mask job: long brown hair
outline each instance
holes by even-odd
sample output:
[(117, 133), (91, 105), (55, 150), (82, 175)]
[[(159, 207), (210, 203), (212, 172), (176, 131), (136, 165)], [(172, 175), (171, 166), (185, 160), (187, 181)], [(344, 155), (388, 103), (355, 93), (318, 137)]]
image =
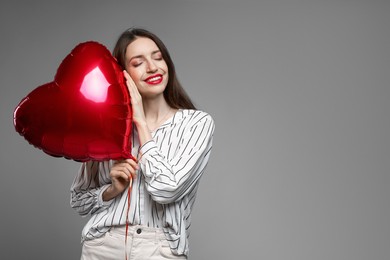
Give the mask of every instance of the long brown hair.
[(145, 37), (153, 40), (161, 52), (162, 56), (168, 67), (168, 82), (163, 94), (165, 99), (170, 107), (177, 109), (181, 108), (186, 109), (196, 109), (193, 103), (190, 98), (181, 85), (177, 78), (175, 68), (172, 60), (166, 47), (162, 41), (154, 34), (144, 29), (138, 28), (130, 28), (122, 33), (118, 39), (113, 51), (113, 55), (117, 60), (122, 69), (126, 68), (125, 64), (126, 50), (127, 46), (139, 37)]

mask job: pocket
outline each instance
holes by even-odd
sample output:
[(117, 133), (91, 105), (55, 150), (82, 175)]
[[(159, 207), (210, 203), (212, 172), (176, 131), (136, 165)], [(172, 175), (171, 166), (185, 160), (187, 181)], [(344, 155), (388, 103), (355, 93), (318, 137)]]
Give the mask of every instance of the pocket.
[(160, 255), (165, 258), (162, 259), (187, 259), (187, 257), (183, 255), (174, 255), (170, 248), (168, 241), (164, 240), (163, 240), (161, 241), (160, 242), (160, 248), (159, 246)]
[(90, 246), (88, 247), (96, 246), (100, 246), (104, 244), (106, 236), (106, 232), (103, 236), (96, 238), (88, 240), (86, 240), (83, 242), (83, 246)]

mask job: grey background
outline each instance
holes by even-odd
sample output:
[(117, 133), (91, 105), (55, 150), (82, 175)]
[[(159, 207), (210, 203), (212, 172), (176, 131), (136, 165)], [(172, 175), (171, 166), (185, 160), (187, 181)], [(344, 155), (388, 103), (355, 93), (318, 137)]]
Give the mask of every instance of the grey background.
[(216, 123), (215, 145), (207, 173), (203, 178), (194, 212), (191, 237), (191, 259), (324, 259), (390, 259), (389, 191), (390, 157), (390, 102), (390, 51), (390, 1), (367, 0), (301, 1), (296, 0), (254, 1), (170, 1), (29, 1), (2, 1), (0, 11), (1, 55), (0, 64), (1, 110), (0, 152), (1, 174), (0, 193), (2, 241), (0, 247), (0, 259), (79, 259), (81, 230), (86, 220), (77, 215), (69, 206), (69, 188), (80, 164), (66, 159), (50, 157), (29, 144), (15, 132), (12, 122), (13, 110), (22, 98), (39, 85), (51, 81), (59, 64), (76, 44), (89, 40), (100, 41), (111, 50), (120, 32), (132, 26), (141, 26), (155, 32), (166, 43), (176, 65), (179, 78), (198, 106), (212, 115)]

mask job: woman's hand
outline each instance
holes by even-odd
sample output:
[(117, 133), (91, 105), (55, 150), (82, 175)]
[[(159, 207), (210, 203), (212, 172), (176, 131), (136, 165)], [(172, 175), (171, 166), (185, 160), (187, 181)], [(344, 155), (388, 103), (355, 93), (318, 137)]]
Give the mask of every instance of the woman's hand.
[(133, 123), (134, 121), (136, 128), (137, 126), (138, 135), (140, 143), (141, 146), (148, 141), (152, 139), (152, 137), (146, 121), (146, 119), (143, 106), (142, 97), (139, 92), (135, 83), (126, 70), (123, 71), (123, 72), (126, 79), (126, 83), (129, 90), (130, 95), (131, 99), (131, 103), (133, 112)]
[(137, 126), (141, 124), (146, 125), (146, 120), (143, 106), (142, 97), (139, 92), (135, 83), (126, 70), (123, 71), (123, 72), (126, 79), (126, 83), (130, 94), (132, 110), (133, 110), (133, 120), (134, 122)]
[(112, 167), (110, 172), (111, 182), (112, 180), (111, 186), (106, 189), (103, 194), (103, 201), (107, 201), (112, 199), (122, 193), (129, 185), (132, 179), (136, 178), (136, 172), (139, 168), (138, 164), (132, 159), (125, 159), (127, 160), (116, 161)]

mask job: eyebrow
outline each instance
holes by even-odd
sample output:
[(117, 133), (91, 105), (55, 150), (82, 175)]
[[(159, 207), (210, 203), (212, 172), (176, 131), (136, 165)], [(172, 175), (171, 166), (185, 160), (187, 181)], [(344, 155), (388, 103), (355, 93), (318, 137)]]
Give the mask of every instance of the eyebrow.
[[(134, 56), (129, 59), (129, 62), (134, 59), (139, 58), (141, 58), (145, 55), (136, 55), (138, 56)], [(158, 50), (156, 50), (152, 52), (151, 55), (153, 55), (162, 51)]]

